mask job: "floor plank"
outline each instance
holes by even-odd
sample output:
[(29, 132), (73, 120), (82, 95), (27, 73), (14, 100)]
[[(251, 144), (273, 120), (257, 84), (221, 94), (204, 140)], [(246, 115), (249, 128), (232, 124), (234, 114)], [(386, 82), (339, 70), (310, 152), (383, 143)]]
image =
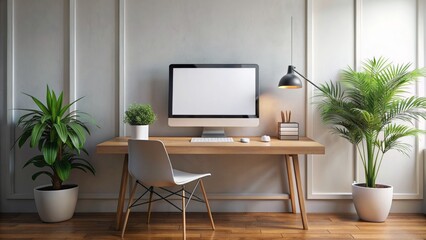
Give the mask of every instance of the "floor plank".
[[(373, 223), (360, 221), (355, 214), (308, 214), (310, 230), (303, 230), (300, 215), (290, 213), (213, 213), (216, 227), (215, 231), (211, 230), (207, 213), (187, 213), (187, 231), (188, 239), (227, 239), (231, 240), (254, 239), (426, 239), (426, 216), (422, 214), (391, 214), (385, 223)], [(100, 240), (121, 239), (120, 233), (114, 229), (114, 213), (77, 213), (71, 220), (59, 223), (42, 223), (36, 214), (21, 214), (17, 213), (9, 214), (2, 213), (0, 217), (0, 239), (23, 239), (27, 240), (50, 239), (67, 239), (82, 240), (93, 239)], [(150, 226), (146, 224), (146, 214), (136, 212), (131, 214), (124, 239), (181, 239), (181, 215), (177, 213), (153, 213)]]

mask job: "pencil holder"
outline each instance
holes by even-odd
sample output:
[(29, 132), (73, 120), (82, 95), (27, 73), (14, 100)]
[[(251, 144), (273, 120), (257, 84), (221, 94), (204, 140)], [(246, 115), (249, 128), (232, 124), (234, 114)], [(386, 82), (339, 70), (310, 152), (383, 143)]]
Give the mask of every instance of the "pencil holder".
[(299, 140), (299, 124), (296, 122), (279, 122), (278, 125), (278, 139), (283, 140)]

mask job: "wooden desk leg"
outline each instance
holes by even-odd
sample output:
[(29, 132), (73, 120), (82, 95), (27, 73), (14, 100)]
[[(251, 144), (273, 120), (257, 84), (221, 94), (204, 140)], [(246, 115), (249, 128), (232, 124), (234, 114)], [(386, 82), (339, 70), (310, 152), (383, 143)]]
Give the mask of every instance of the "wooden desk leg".
[(296, 182), (297, 192), (299, 203), (302, 220), (304, 230), (308, 230), (308, 221), (306, 212), (305, 207), (304, 196), (303, 192), (302, 187), (300, 172), (299, 164), (298, 155), (291, 155), (291, 156), (293, 160), (293, 164)]
[(291, 161), (289, 156), (288, 155), (284, 155), (287, 170), (288, 182), (290, 195), (290, 199), (291, 203), (292, 213), (296, 213), (295, 195), (294, 188), (293, 173)]
[(126, 190), (128, 178), (128, 154), (125, 154), (122, 171), (121, 182), (119, 195), (117, 207), (116, 218), (116, 230), (120, 230), (121, 226), (123, 211)]

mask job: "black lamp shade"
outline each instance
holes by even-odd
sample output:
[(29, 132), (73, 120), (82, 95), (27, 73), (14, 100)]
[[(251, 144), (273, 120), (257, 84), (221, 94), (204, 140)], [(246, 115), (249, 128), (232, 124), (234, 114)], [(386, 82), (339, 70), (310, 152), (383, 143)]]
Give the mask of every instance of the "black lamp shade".
[(290, 65), (288, 68), (288, 73), (282, 77), (279, 83), (278, 87), (281, 88), (288, 88), (292, 89), (296, 88), (300, 88), (302, 87), (302, 83), (300, 79), (296, 76), (293, 70), (293, 66)]

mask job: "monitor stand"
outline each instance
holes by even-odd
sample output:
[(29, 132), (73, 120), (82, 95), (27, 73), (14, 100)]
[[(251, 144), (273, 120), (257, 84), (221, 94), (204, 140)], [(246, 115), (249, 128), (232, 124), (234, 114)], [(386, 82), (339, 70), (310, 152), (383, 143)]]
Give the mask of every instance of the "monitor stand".
[(204, 127), (203, 129), (202, 136), (200, 137), (209, 138), (221, 138), (226, 137), (224, 129), (224, 128), (205, 127)]

